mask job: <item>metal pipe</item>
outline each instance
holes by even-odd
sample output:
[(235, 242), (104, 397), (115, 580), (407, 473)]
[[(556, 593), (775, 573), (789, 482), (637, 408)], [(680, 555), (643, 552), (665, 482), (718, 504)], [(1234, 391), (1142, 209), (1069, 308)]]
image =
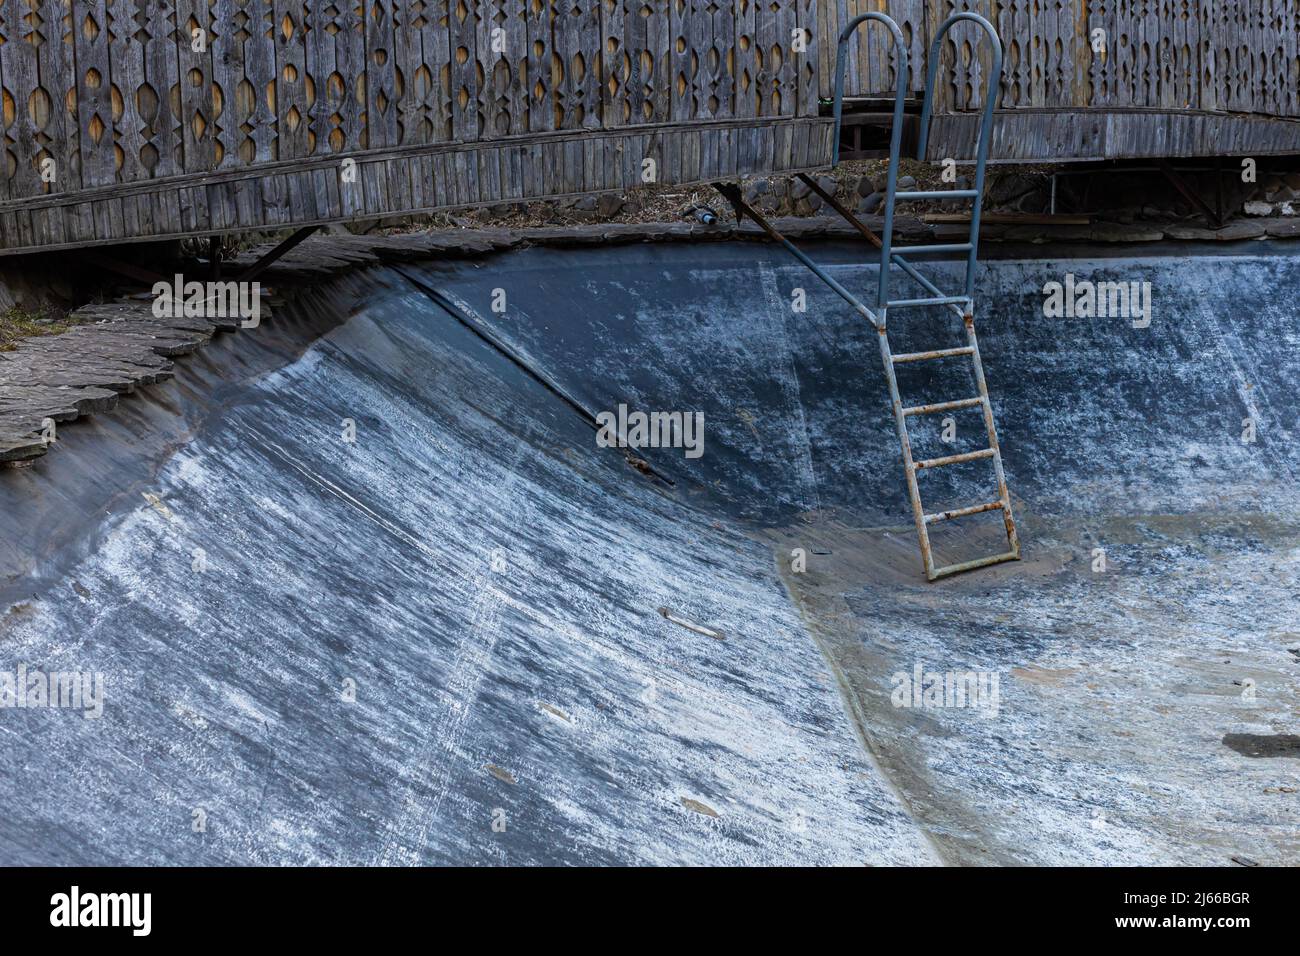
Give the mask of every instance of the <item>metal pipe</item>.
[(976, 406), (981, 404), (985, 401), (983, 397), (972, 397), (974, 398), (961, 399), (904, 408), (903, 412), (904, 416), (934, 413), (945, 411), (962, 409)]
[(730, 202), (736, 212), (738, 221), (746, 215), (772, 240), (779, 243), (876, 328), (883, 329), (883, 320), (841, 284), (827, 273), (815, 262), (785, 237), (760, 214), (745, 202), (735, 184), (715, 183), (714, 187)]
[[(838, 160), (841, 130), (843, 91), (848, 42), (862, 23), (872, 20), (882, 23), (889, 31), (893, 39), (897, 59), (896, 88), (891, 135), (890, 156), (900, 157), (904, 104), (910, 82), (910, 67), (904, 36), (896, 22), (886, 14), (873, 11), (855, 17), (845, 26), (838, 38), (833, 112), (835, 128), (833, 162)], [(898, 163), (892, 160), (887, 171), (886, 205), (882, 229), (881, 258), (878, 280), (877, 308), (886, 310), (888, 299), (890, 249)]]
[[(983, 415), (990, 447), (992, 453), (999, 498), (1004, 504), (1002, 511), (1010, 552), (1018, 557), (1020, 548), (1010, 502), (1009, 492), (1003, 468), (991, 403), (986, 401), (983, 407)], [(976, 378), (979, 393), (983, 396), (988, 395), (988, 391), (974, 327), (973, 315), (968, 313), (963, 320), (966, 327), (974, 374)]]
[[(905, 254), (910, 255), (943, 252), (949, 252), (970, 251), (975, 247), (973, 242), (966, 243), (923, 245), (905, 247), (899, 252), (894, 252), (895, 256)], [(965, 296), (972, 296), (969, 289)]]
[(972, 353), (972, 349), (968, 346), (911, 353), (900, 353), (893, 355), (893, 363), (898, 364), (926, 360), (968, 355)]
[(887, 304), (889, 308), (921, 306), (948, 305), (957, 305), (971, 302), (964, 296), (937, 296), (939, 297), (896, 300), (892, 300)]
[[(946, 297), (936, 285), (921, 274), (910, 262), (903, 258), (902, 253), (893, 254), (893, 263), (901, 267), (908, 276), (936, 297)], [(951, 304), (950, 308), (959, 316), (964, 316), (970, 308), (962, 309), (959, 304)], [(969, 301), (971, 297), (967, 295), (962, 298)]]
[(986, 164), (991, 143), (993, 110), (1000, 88), (1002, 72), (1003, 52), (999, 37), (990, 22), (978, 14), (968, 11), (963, 11), (954, 14), (942, 23), (932, 42), (927, 67), (927, 77), (918, 142), (917, 159), (923, 161), (928, 141), (928, 131), (933, 105), (934, 85), (940, 60), (940, 48), (946, 33), (960, 20), (969, 20), (984, 30), (992, 46), (992, 66), (987, 82), (977, 150), (975, 190), (977, 194), (974, 200), (971, 219), (971, 241), (967, 262), (966, 295), (972, 296), (977, 262), (977, 249)]
[(819, 184), (811, 177), (805, 173), (799, 173), (799, 178), (836, 211), (844, 219), (856, 229), (877, 248), (881, 248), (882, 244), (880, 238), (846, 208), (837, 198), (821, 188)]
[(1003, 504), (1000, 500), (983, 504), (953, 509), (948, 511), (926, 514), (925, 519), (926, 524), (963, 517), (1003, 508)]
[(992, 447), (979, 450), (931, 459), (916, 461), (913, 466), (917, 471), (925, 469), (961, 463), (986, 458), (995, 458), (995, 451)]
[(905, 479), (921, 552), (923, 570), (929, 580), (933, 579), (934, 561), (920, 496), (905, 417), (902, 413), (902, 402), (893, 368), (894, 362), (886, 329), (881, 325), (878, 329), (878, 338), (893, 410), (904, 463)]
[(978, 191), (973, 189), (955, 189), (953, 190), (935, 190), (905, 191), (897, 193), (895, 198), (899, 200), (908, 201), (924, 199), (943, 199), (974, 198), (979, 195)]

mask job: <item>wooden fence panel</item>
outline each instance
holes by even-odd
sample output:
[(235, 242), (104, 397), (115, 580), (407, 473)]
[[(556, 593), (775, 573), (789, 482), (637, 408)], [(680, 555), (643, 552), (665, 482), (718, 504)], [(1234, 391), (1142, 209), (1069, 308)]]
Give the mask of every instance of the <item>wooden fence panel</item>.
[[(1023, 118), (1004, 125), (1002, 148), (1073, 152), (1114, 149), (1119, 156), (1163, 149), (1194, 156), (1230, 148), (1278, 151), (1297, 139), (1291, 120), (1300, 119), (1300, 0), (683, 0), (0, 0), (0, 218), (9, 226), (0, 249), (36, 245), (162, 233), (177, 223), (215, 229), (574, 192), (628, 182), (646, 157), (656, 160), (662, 182), (729, 175), (743, 168), (788, 169), (827, 161), (821, 98), (831, 95), (837, 33), (855, 14), (885, 9), (901, 24), (911, 61), (910, 88), (919, 93), (929, 38), (950, 12), (972, 8), (993, 20), (1007, 51), (999, 107)], [(990, 60), (977, 32), (966, 24), (943, 44), (938, 91), (935, 147), (960, 155), (965, 120), (979, 105)], [(852, 38), (846, 89), (850, 96), (888, 96), (899, 83), (897, 59), (884, 31), (872, 26)], [(376, 176), (361, 183), (339, 178), (344, 156)], [(1091, 114), (1105, 117), (1081, 132), (1070, 125)]]

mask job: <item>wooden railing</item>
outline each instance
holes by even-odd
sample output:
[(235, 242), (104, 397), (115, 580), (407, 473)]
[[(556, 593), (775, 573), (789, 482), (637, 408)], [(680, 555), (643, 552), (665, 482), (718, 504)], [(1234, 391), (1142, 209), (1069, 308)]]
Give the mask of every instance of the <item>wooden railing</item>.
[[(913, 89), (920, 89), (928, 39), (948, 13), (970, 7), (992, 18), (1007, 49), (993, 159), (1073, 159), (1119, 156), (1300, 152), (1300, 0), (590, 0), (0, 0), (0, 252), (279, 226), (628, 188), (644, 182), (677, 183), (825, 166), (830, 160), (830, 129), (817, 100), (830, 94), (835, 35), (852, 14), (883, 6), (901, 23), (911, 56)], [(987, 63), (963, 25), (946, 45), (929, 157), (970, 156), (974, 125), (967, 112), (985, 79)], [(852, 45), (848, 95), (886, 94), (897, 83), (882, 32), (862, 32)]]
[[(1269, 121), (1300, 118), (1300, 0), (823, 0), (820, 9), (820, 95), (829, 96), (833, 85), (834, 41), (842, 25), (858, 13), (883, 9), (896, 19), (909, 39), (912, 90), (920, 89), (930, 36), (950, 13), (969, 8), (989, 18), (1001, 36), (1006, 56), (999, 110), (1040, 115), (999, 119), (994, 157), (1030, 159), (1081, 159), (1114, 156), (1177, 156), (1230, 154), (1236, 152), (1300, 152), (1300, 126)], [(930, 156), (968, 155), (972, 123), (951, 116), (974, 109), (987, 74), (988, 56), (975, 45), (973, 28), (958, 26), (945, 45), (936, 95), (939, 112)], [(853, 45), (846, 85), (847, 96), (877, 96), (895, 89), (895, 65), (882, 32), (862, 30)], [(1162, 115), (1133, 118), (1134, 111), (1152, 111)]]
[[(14, 211), (35, 245), (143, 233), (153, 216), (176, 212), (173, 231), (255, 225), (623, 188), (645, 181), (643, 159), (653, 159), (655, 182), (825, 164), (830, 134), (818, 115), (814, 0), (240, 0), (177, 0), (167, 3), (102, 0), (0, 0), (0, 84), (3, 118), (0, 140), (0, 230)], [(84, 198), (130, 200), (129, 206), (52, 217), (41, 210)], [(177, 193), (157, 208), (141, 203), (135, 186), (154, 184)], [(339, 161), (350, 156), (361, 166), (354, 197), (338, 174)]]
[[(835, 37), (843, 24), (859, 13), (883, 9), (896, 19), (908, 37), (914, 89), (920, 87), (926, 46), (936, 26), (952, 12), (969, 8), (991, 19), (1005, 43), (1003, 109), (1057, 107), (1187, 109), (1300, 117), (1300, 2), (1296, 0), (977, 0), (973, 2), (906, 0), (823, 0), (821, 11), (820, 96), (830, 96)], [(866, 96), (894, 90), (894, 66), (882, 32), (863, 30), (853, 46), (845, 91), (850, 96)], [(970, 109), (973, 88), (982, 83), (981, 56), (973, 59), (969, 35), (956, 34), (945, 57), (944, 105), (948, 108)]]

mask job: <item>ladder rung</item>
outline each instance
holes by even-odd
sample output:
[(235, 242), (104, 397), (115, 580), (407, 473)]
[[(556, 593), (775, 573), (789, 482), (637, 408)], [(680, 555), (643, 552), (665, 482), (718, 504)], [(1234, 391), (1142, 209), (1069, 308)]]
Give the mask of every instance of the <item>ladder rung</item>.
[(967, 296), (941, 296), (939, 297), (909, 299), (890, 301), (885, 305), (888, 308), (935, 305), (963, 304), (971, 301)]
[(992, 447), (971, 452), (914, 462), (913, 469), (919, 470), (986, 458), (993, 457), (995, 453)]
[(955, 199), (959, 198), (972, 199), (979, 195), (975, 189), (954, 189), (949, 190), (899, 191), (895, 193), (895, 199), (904, 201), (924, 199)]
[(897, 249), (891, 248), (891, 257), (904, 254), (910, 255), (928, 253), (951, 252), (970, 252), (973, 247), (972, 243), (967, 243), (942, 244), (910, 246)]
[(998, 563), (1020, 559), (1019, 550), (1014, 550), (995, 555), (976, 559), (935, 569), (927, 574), (928, 579), (932, 581), (942, 577)]
[(982, 404), (984, 400), (981, 396), (972, 398), (964, 399), (903, 408), (903, 416), (934, 413), (971, 407)]
[(968, 346), (937, 350), (925, 352), (907, 353), (896, 354), (891, 356), (891, 361), (896, 364), (901, 363), (943, 358), (953, 356), (973, 354), (973, 348)]
[(953, 519), (1004, 508), (1005, 504), (1001, 499), (983, 504), (965, 507), (937, 513), (925, 514), (924, 519), (926, 524)]

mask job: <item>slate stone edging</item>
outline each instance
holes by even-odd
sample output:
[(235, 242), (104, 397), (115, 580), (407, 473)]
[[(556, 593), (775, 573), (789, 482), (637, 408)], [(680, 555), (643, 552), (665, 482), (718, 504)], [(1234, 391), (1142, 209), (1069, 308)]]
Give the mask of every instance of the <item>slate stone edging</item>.
[(85, 306), (75, 311), (73, 320), (83, 323), (60, 335), (24, 339), (14, 351), (0, 354), (0, 462), (26, 462), (47, 452), (45, 421), (60, 423), (115, 408), (120, 396), (173, 377), (173, 359), (205, 345), (216, 331), (232, 331), (239, 326), (239, 319), (163, 318), (154, 317), (151, 298), (147, 296)]

